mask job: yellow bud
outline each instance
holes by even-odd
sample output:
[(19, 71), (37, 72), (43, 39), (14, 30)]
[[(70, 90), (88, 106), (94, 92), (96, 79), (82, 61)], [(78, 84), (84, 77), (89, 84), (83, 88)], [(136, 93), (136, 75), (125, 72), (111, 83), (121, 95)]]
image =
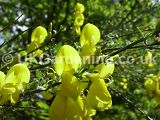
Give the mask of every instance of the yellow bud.
[(83, 13), (85, 9), (83, 4), (79, 3), (77, 3), (75, 7), (75, 11), (79, 13)]
[(99, 29), (94, 25), (89, 23), (85, 25), (82, 30), (80, 37), (80, 43), (82, 47), (85, 45), (95, 46), (100, 40), (100, 33)]
[(78, 51), (71, 46), (67, 45), (65, 45), (61, 47), (58, 52), (56, 56), (55, 61), (54, 67), (57, 74), (60, 75), (61, 75), (66, 71), (73, 73), (75, 73), (77, 71), (81, 64), (81, 59), (79, 55)]
[(123, 89), (127, 89), (127, 84), (125, 83), (123, 87)]
[(145, 81), (144, 85), (147, 90), (153, 92), (159, 89), (159, 86), (158, 81), (156, 81), (152, 79), (147, 78)]
[(82, 26), (84, 22), (84, 15), (83, 14), (80, 14), (76, 15), (74, 23), (75, 26)]
[(125, 84), (128, 80), (126, 78), (122, 78), (122, 80)]
[(154, 65), (152, 62), (152, 54), (149, 50), (146, 54), (145, 59), (146, 65), (147, 63), (149, 67), (153, 67)]

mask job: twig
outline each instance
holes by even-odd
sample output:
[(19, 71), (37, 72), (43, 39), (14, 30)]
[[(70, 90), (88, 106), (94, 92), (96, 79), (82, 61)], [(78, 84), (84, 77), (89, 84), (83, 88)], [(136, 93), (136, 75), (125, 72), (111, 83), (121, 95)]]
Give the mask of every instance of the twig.
[(57, 83), (53, 83), (53, 85), (43, 90), (41, 89), (34, 90), (24, 93), (23, 96), (30, 95), (36, 93), (43, 92), (41, 91), (46, 91), (51, 88), (57, 86), (61, 84), (61, 82), (55, 82)]
[(109, 88), (109, 89), (116, 93), (118, 95), (124, 100), (136, 109), (147, 117), (148, 120), (153, 120), (150, 116), (138, 107), (137, 105), (127, 98), (120, 92), (119, 92), (116, 90), (110, 87)]
[(7, 41), (3, 42), (0, 46), (0, 48), (1, 48), (8, 44), (12, 41), (13, 41), (19, 37), (19, 36), (23, 34), (31, 28), (26, 29), (28, 30), (23, 31), (19, 34)]
[[(146, 45), (139, 45), (128, 48), (129, 49), (142, 48), (155, 49), (160, 49), (160, 48), (155, 48), (152, 46), (160, 45), (160, 43), (157, 42), (152, 44)], [(118, 48), (114, 48), (104, 49), (101, 51), (104, 53), (108, 51), (112, 51), (121, 49), (119, 46)]]
[(48, 66), (52, 64), (51, 63), (47, 63), (49, 64), (40, 65), (36, 67), (32, 68), (29, 69), (31, 70), (35, 70), (43, 68)]
[(124, 51), (131, 48), (133, 46), (139, 43), (144, 41), (145, 40), (149, 37), (153, 35), (152, 33), (152, 35), (148, 34), (144, 39), (144, 37), (126, 46), (120, 49), (119, 49), (116, 51), (108, 55), (110, 57), (111, 57)]
[(0, 105), (2, 107), (10, 107), (17, 108), (30, 109), (38, 109), (35, 107), (28, 106), (24, 106), (12, 105)]
[(133, 6), (132, 6), (130, 11), (128, 12), (124, 18), (122, 18), (122, 20), (113, 28), (114, 29), (110, 31), (106, 34), (108, 34), (114, 31), (115, 30), (117, 30), (124, 22), (133, 11), (135, 8), (137, 4), (137, 0), (135, 0), (135, 2)]
[(17, 19), (12, 22), (8, 24), (10, 25), (8, 25), (2, 29), (0, 31), (1, 33), (3, 31), (12, 25), (16, 22), (17, 22), (19, 18), (23, 16), (23, 14), (22, 14), (16, 18)]

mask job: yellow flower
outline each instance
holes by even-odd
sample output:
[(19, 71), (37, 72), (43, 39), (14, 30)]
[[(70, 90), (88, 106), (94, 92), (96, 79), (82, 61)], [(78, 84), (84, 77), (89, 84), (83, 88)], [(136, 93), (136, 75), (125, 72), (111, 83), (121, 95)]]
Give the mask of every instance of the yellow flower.
[(6, 75), (5, 84), (9, 83), (13, 83), (11, 84), (16, 85), (19, 90), (23, 89), (25, 84), (29, 82), (30, 78), (30, 72), (26, 65), (22, 64), (17, 64), (13, 66), (12, 66), (9, 71), (8, 71)]
[(50, 120), (67, 120), (65, 119), (66, 117), (66, 113), (67, 101), (67, 97), (60, 95), (62, 94), (57, 94), (51, 105), (51, 106), (49, 110), (49, 114)]
[[(92, 116), (96, 115), (96, 110), (95, 109), (87, 108), (85, 107), (85, 115), (83, 119), (86, 120), (92, 120)], [(85, 105), (85, 103), (83, 104)]]
[[(9, 100), (10, 100), (12, 104), (15, 104), (17, 101), (19, 97), (20, 90), (23, 90), (27, 82), (28, 83), (30, 79), (30, 72), (27, 67), (23, 64), (17, 64), (10, 68), (11, 69), (7, 72), (6, 77), (2, 72), (1, 74), (3, 75), (2, 79), (4, 80), (3, 85), (1, 88), (0, 95), (1, 95), (0, 104), (3, 104)], [(4, 78), (5, 76), (5, 80)]]
[(154, 92), (158, 90), (159, 89), (159, 85), (158, 81), (152, 78), (146, 78), (144, 85), (147, 90), (151, 92)]
[(96, 50), (96, 47), (88, 45), (84, 45), (82, 48), (82, 49), (80, 53), (82, 60), (83, 64), (92, 64), (96, 62), (96, 59), (94, 59), (94, 56), (93, 56)]
[(83, 27), (82, 32), (80, 36), (80, 43), (82, 47), (85, 45), (95, 46), (100, 40), (100, 33), (99, 29), (94, 25), (89, 23), (87, 24)]
[(86, 104), (88, 108), (95, 109), (95, 110), (104, 111), (104, 110), (109, 108), (110, 106), (111, 108), (112, 102), (111, 96), (109, 92), (110, 91), (108, 91), (104, 80), (99, 78), (98, 76), (94, 78), (92, 78), (92, 82), (90, 87), (89, 90), (86, 100)]
[(90, 86), (89, 91), (87, 96), (86, 101), (87, 108), (93, 109), (101, 111), (105, 111), (104, 110), (109, 108), (110, 106), (111, 108), (112, 102), (111, 96), (108, 90), (105, 82), (104, 79), (105, 78), (112, 74), (114, 71), (114, 64), (110, 62), (111, 63), (106, 64), (102, 63), (96, 66), (95, 71), (97, 71), (97, 73), (90, 74), (89, 77), (92, 82)]
[(145, 61), (147, 65), (148, 63), (148, 67), (153, 67), (154, 65), (152, 61), (152, 53), (149, 51), (148, 51), (145, 56)]
[(56, 56), (55, 61), (54, 67), (56, 72), (58, 75), (62, 75), (63, 73), (67, 71), (73, 73), (75, 73), (81, 65), (81, 59), (78, 52), (71, 46), (67, 45), (65, 45), (61, 47)]
[(96, 66), (95, 71), (97, 71), (99, 74), (100, 78), (104, 78), (108, 77), (108, 76), (113, 74), (115, 65), (113, 64), (115, 63), (109, 62), (106, 64), (102, 63)]
[(31, 42), (29, 46), (27, 47), (27, 51), (30, 52), (34, 50), (36, 51), (33, 52), (33, 55), (35, 55), (39, 57), (39, 58), (42, 57), (43, 53), (43, 51), (38, 49), (39, 50), (35, 50), (36, 49), (40, 46), (35, 42)]
[(20, 90), (18, 90), (16, 86), (12, 84), (8, 84), (10, 83), (6, 84), (5, 84), (2, 89), (0, 94), (1, 94), (0, 104), (5, 104), (9, 99), (11, 103), (14, 104), (18, 101), (19, 96), (20, 92)]
[(30, 52), (38, 48), (39, 46), (36, 42), (32, 41), (34, 42), (31, 42), (29, 46), (27, 47), (27, 51)]
[(46, 38), (48, 33), (47, 34), (47, 30), (43, 27), (41, 26), (37, 26), (39, 27), (36, 27), (33, 31), (31, 35), (31, 42), (35, 42), (40, 45), (40, 44), (44, 42), (45, 38)]
[(77, 13), (83, 13), (85, 9), (83, 4), (79, 3), (76, 3), (75, 10)]
[(82, 47), (80, 55), (81, 55), (83, 62), (83, 64), (92, 64), (96, 63), (97, 58), (96, 57), (98, 56), (94, 56), (96, 51), (96, 46), (95, 46), (100, 40), (100, 32), (98, 28), (92, 24), (88, 23), (89, 24), (86, 24), (82, 30), (80, 37), (80, 43)]
[[(33, 31), (31, 35), (31, 42), (27, 48), (27, 52), (30, 52), (40, 47), (40, 46), (44, 41), (48, 34), (46, 29), (44, 27), (40, 26), (39, 26), (37, 27), (33, 30)], [(34, 51), (33, 54), (34, 55), (38, 56), (39, 57), (43, 57), (42, 54), (43, 56), (43, 51), (38, 49), (39, 50)]]
[(78, 81), (78, 79), (76, 77), (69, 72), (65, 72), (65, 74), (64, 72), (62, 76), (61, 87), (61, 91), (64, 96), (68, 96), (74, 98), (72, 99), (77, 99), (77, 98), (81, 93), (83, 89), (87, 87), (87, 83), (83, 82), (85, 83)]
[(85, 114), (85, 109), (83, 101), (81, 97), (79, 95), (77, 99), (78, 100), (73, 100), (73, 99), (68, 97), (67, 104), (67, 111), (66, 109), (67, 120), (83, 120), (83, 118)]
[(72, 99), (72, 98), (65, 96), (64, 96), (60, 93), (58, 93), (53, 101), (49, 110), (49, 112), (50, 120), (83, 120), (82, 118), (84, 117), (85, 113), (84, 103), (83, 102), (81, 97), (79, 95), (78, 98), (75, 100)]
[(4, 85), (5, 81), (5, 74), (4, 73), (0, 71), (0, 93), (3, 85)]
[(122, 89), (127, 89), (127, 81), (129, 81), (125, 78), (122, 78), (122, 82), (121, 80), (120, 85), (124, 88)]

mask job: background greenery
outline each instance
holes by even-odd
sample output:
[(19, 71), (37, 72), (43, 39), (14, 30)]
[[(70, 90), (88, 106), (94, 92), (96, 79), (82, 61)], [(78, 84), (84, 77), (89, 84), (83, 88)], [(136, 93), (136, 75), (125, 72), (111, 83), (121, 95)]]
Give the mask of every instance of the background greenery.
[[(109, 90), (112, 96), (113, 103), (112, 108), (103, 112), (98, 112), (94, 118), (96, 120), (142, 120), (152, 119), (156, 120), (160, 119), (160, 106), (155, 100), (153, 96), (147, 93), (144, 87), (144, 77), (151, 73), (158, 74), (160, 70), (159, 51), (160, 50), (159, 43), (156, 42), (156, 36), (159, 31), (157, 30), (154, 35), (149, 35), (155, 31), (155, 27), (160, 17), (160, 3), (153, 3), (152, 0), (76, 0), (12, 0), (0, 1), (0, 44), (0, 59), (7, 53), (10, 53), (14, 56), (21, 51), (24, 51), (29, 43), (32, 30), (39, 25), (43, 26), (48, 29), (49, 24), (52, 22), (53, 26), (52, 31), (52, 37), (50, 41), (46, 42), (42, 48), (44, 52), (48, 53), (51, 60), (58, 48), (64, 44), (68, 44), (77, 47), (79, 43), (79, 37), (73, 32), (74, 11), (74, 7), (77, 2), (83, 3), (85, 7), (84, 17), (85, 15), (85, 24), (89, 22), (95, 25), (100, 29), (102, 42), (98, 43), (102, 48), (102, 53), (106, 55), (116, 55), (118, 50), (119, 56), (133, 56), (136, 61), (132, 64), (127, 63), (127, 57), (123, 59), (124, 65), (117, 62), (114, 73), (112, 77), (114, 81), (109, 88)], [(34, 61), (30, 67), (31, 73), (31, 80), (25, 91), (21, 94), (20, 101), (14, 106), (7, 104), (3, 106), (0, 106), (0, 119), (7, 120), (48, 120), (48, 108), (52, 101), (53, 100), (47, 101), (40, 96), (40, 88), (49, 88), (53, 83), (53, 78), (48, 78), (48, 72), (51, 72), (49, 67), (53, 67), (51, 63), (43, 65)], [(154, 67), (150, 68), (146, 65), (140, 63), (140, 57), (144, 57), (147, 51), (151, 51), (154, 57), (156, 55), (156, 62)], [(7, 64), (1, 59), (0, 64), (1, 70), (6, 73), (12, 64)], [(122, 83), (122, 78), (127, 78), (127, 89), (123, 89)], [(130, 44), (142, 39), (133, 46)], [(147, 39), (143, 39), (147, 36)]]

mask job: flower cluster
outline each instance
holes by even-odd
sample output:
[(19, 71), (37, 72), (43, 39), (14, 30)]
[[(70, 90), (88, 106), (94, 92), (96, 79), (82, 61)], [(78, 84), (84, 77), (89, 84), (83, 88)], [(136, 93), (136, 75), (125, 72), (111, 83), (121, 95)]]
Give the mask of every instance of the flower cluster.
[[(86, 24), (83, 28), (81, 33), (80, 27), (84, 21), (83, 11), (84, 13), (84, 7), (81, 3), (77, 3), (75, 8), (76, 14), (76, 18), (74, 24), (77, 30), (77, 32), (80, 36), (80, 43), (79, 50), (77, 50), (73, 47), (69, 45), (64, 45), (60, 47), (56, 55), (53, 68), (51, 68), (54, 72), (55, 77), (51, 75), (51, 77), (56, 78), (60, 78), (60, 83), (56, 88), (55, 86), (54, 93), (56, 89), (56, 94), (55, 98), (52, 103), (49, 110), (49, 115), (51, 120), (92, 120), (92, 116), (96, 115), (96, 111), (103, 111), (110, 108), (112, 104), (111, 96), (107, 88), (108, 85), (105, 80), (108, 79), (109, 81), (109, 77), (113, 74), (115, 66), (113, 62), (113, 58), (110, 58), (111, 62), (103, 62), (99, 64), (91, 64), (92, 59), (91, 58), (95, 55), (99, 60), (101, 53), (100, 48), (97, 47), (97, 44), (100, 40), (100, 32), (98, 28), (94, 25), (90, 23)], [(18, 100), (20, 92), (24, 90), (25, 86), (30, 80), (30, 72), (25, 64), (16, 64), (10, 68), (6, 75), (0, 71), (0, 104), (5, 104), (9, 99), (12, 104), (15, 104)], [(27, 48), (27, 52), (30, 52), (39, 57), (42, 57), (43, 51), (38, 48), (44, 43), (44, 41), (48, 34), (46, 29), (41, 26), (37, 26), (33, 31), (31, 35), (31, 42)], [(44, 98), (48, 100), (54, 96), (48, 91), (40, 92)], [(92, 69), (89, 68), (92, 66)]]
[(80, 27), (83, 25), (84, 21), (84, 17), (83, 13), (85, 9), (83, 5), (84, 4), (77, 3), (75, 7), (75, 19), (74, 24), (75, 30), (78, 36), (79, 34), (80, 36), (81, 31)]
[(46, 29), (44, 27), (40, 26), (36, 27), (33, 31), (31, 35), (31, 42), (27, 48), (27, 52), (35, 51), (33, 53), (33, 55), (39, 56), (37, 57), (42, 57), (43, 53), (43, 51), (39, 49), (38, 50), (34, 50), (40, 47), (43, 42), (44, 44), (44, 41), (48, 34)]
[(127, 89), (128, 82), (127, 84), (128, 80), (127, 79), (123, 77), (120, 83), (120, 85), (121, 85), (123, 89)]
[(159, 101), (160, 97), (160, 90), (159, 86), (160, 80), (160, 74), (156, 75), (152, 74), (150, 74), (145, 77), (145, 81), (144, 85), (147, 91), (154, 96), (157, 101)]
[[(114, 71), (114, 65), (112, 62), (106, 63), (102, 63), (94, 67), (93, 71), (86, 70), (83, 72), (79, 69), (83, 69), (88, 63), (86, 64), (82, 63), (82, 57), (87, 55), (89, 57), (95, 54), (96, 46), (96, 45), (100, 40), (100, 33), (98, 28), (92, 24), (88, 23), (84, 27), (80, 36), (80, 39), (81, 49), (79, 53), (74, 47), (67, 45), (63, 45), (59, 50), (56, 56), (54, 67), (55, 72), (59, 75), (61, 79), (61, 83), (58, 87), (57, 93), (55, 98), (52, 103), (49, 111), (49, 115), (51, 120), (86, 120), (92, 120), (92, 116), (96, 115), (96, 110), (101, 111), (103, 111), (107, 109), (112, 106), (112, 101), (111, 96), (107, 88), (107, 86), (105, 82), (105, 79), (109, 77)], [(87, 93), (85, 92), (87, 89)], [(78, 74), (78, 76), (75, 75)], [(93, 52), (88, 52), (91, 51)]]
[(12, 66), (9, 71), (8, 71), (6, 75), (2, 72), (0, 70), (0, 103), (1, 105), (5, 104), (9, 99), (11, 103), (14, 104), (16, 103), (19, 97), (20, 92), (24, 89), (25, 85), (29, 82), (30, 78), (30, 72), (28, 68), (23, 64), (17, 64), (13, 66)]

